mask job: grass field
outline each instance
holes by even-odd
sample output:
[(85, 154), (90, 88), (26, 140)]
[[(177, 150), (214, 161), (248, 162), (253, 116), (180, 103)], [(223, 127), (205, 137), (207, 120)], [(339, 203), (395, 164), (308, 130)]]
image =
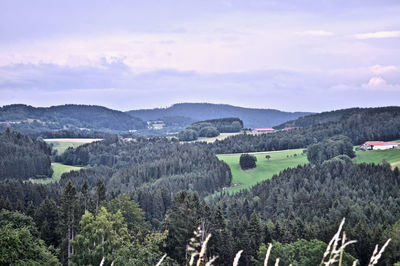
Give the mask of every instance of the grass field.
[(59, 163), (52, 163), (51, 165), (53, 170), (53, 174), (52, 178), (40, 179), (33, 179), (29, 180), (32, 181), (34, 183), (47, 184), (55, 182), (58, 182), (60, 179), (62, 174), (74, 170), (79, 170), (83, 167), (72, 166), (66, 165)]
[(52, 144), (54, 150), (57, 150), (58, 155), (62, 154), (67, 148), (71, 147), (75, 148), (81, 145), (92, 142), (102, 140), (100, 139), (83, 139), (66, 138), (62, 139), (44, 139), (48, 144)]
[[(239, 162), (240, 154), (218, 155), (216, 156), (221, 160), (222, 160), (228, 164), (232, 172), (232, 182), (236, 185), (226, 189), (227, 192), (232, 193), (240, 191), (242, 189), (249, 188), (259, 182), (270, 178), (274, 175), (285, 169), (301, 165), (308, 164), (307, 155), (302, 153), (303, 149), (297, 149), (295, 150), (289, 150), (276, 152), (254, 153), (257, 158), (257, 166), (255, 169), (243, 171), (240, 167)], [(268, 153), (271, 157), (268, 161), (265, 157)]]
[(235, 133), (220, 133), (220, 135), (216, 137), (212, 137), (208, 138), (204, 137), (200, 137), (195, 141), (198, 142), (203, 142), (212, 143), (216, 141), (217, 140), (222, 140), (230, 136), (241, 134), (244, 134), (241, 132), (237, 132)]
[(392, 165), (392, 167), (396, 167), (396, 166), (400, 167), (400, 149), (393, 149), (389, 150), (377, 150), (361, 151), (357, 151), (356, 154), (356, 159), (357, 163), (374, 163), (378, 164), (382, 162), (383, 158), (384, 159)]
[[(225, 154), (217, 155), (217, 157), (227, 163), (231, 169), (233, 186), (224, 190), (230, 193), (234, 193), (246, 188), (249, 188), (261, 181), (271, 178), (274, 174), (277, 174), (283, 170), (289, 168), (297, 167), (299, 165), (308, 164), (307, 155), (302, 153), (303, 149), (298, 149), (296, 150), (291, 150), (272, 152), (253, 153), (257, 158), (257, 168), (245, 171), (241, 170), (239, 163), (240, 154)], [(358, 163), (374, 163), (379, 164), (384, 159), (390, 163), (393, 168), (397, 166), (400, 168), (400, 149), (396, 149), (394, 150), (387, 150), (381, 151), (377, 150), (365, 151), (356, 151), (356, 157), (354, 160)], [(271, 157), (268, 161), (265, 157), (268, 153)], [(297, 153), (297, 157), (293, 155)]]

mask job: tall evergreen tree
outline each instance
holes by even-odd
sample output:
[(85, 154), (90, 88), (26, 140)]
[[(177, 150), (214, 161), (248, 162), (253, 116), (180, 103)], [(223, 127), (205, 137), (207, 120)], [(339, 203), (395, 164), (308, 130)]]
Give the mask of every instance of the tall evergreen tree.
[(100, 179), (99, 179), (96, 185), (96, 212), (98, 211), (100, 206), (101, 206), (102, 202), (105, 201), (106, 197), (106, 188), (102, 180)]
[(75, 238), (76, 232), (80, 218), (79, 215), (80, 213), (78, 205), (77, 197), (77, 193), (76, 189), (71, 180), (69, 180), (64, 189), (63, 196), (62, 194), (61, 200), (62, 234), (64, 235), (66, 243), (66, 254), (66, 261), (69, 265), (71, 261), (71, 255), (75, 253), (71, 243)]

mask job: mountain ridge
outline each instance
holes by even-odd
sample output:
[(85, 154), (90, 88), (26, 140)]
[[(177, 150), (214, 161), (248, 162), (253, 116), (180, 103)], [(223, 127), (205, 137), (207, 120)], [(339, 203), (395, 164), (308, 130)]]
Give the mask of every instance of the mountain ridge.
[(126, 111), (127, 113), (135, 117), (141, 118), (143, 120), (154, 120), (161, 119), (164, 117), (173, 117), (178, 116), (190, 118), (195, 121), (199, 121), (229, 117), (237, 117), (243, 120), (245, 127), (253, 128), (256, 127), (270, 127), (275, 126), (287, 121), (293, 120), (313, 113), (309, 112), (287, 112), (274, 109), (252, 108), (242, 107), (225, 104), (199, 103), (177, 103), (165, 108), (142, 109)]

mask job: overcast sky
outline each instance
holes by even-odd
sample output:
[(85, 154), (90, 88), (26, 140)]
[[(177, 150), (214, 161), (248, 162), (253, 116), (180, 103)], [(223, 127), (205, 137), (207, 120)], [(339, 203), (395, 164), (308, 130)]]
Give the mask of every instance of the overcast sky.
[(400, 1), (396, 0), (245, 0), (241, 1), (221, 0), (176, 1), (102, 0), (91, 1), (73, 0), (0, 0), (0, 105), (22, 103), (38, 106), (48, 106), (68, 103), (95, 104), (121, 110), (160, 107), (165, 107), (177, 102), (201, 102), (224, 103), (249, 107), (272, 108), (289, 111), (322, 111), (357, 106), (400, 105)]

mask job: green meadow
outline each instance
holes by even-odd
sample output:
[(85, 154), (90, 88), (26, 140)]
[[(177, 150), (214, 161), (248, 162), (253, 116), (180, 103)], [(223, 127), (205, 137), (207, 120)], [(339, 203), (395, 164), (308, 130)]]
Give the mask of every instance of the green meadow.
[[(240, 168), (239, 162), (240, 154), (225, 154), (217, 155), (217, 157), (227, 163), (231, 169), (233, 186), (224, 190), (229, 193), (234, 193), (244, 189), (249, 188), (261, 181), (269, 179), (274, 175), (288, 168), (293, 168), (299, 165), (303, 165), (308, 163), (307, 156), (303, 153), (303, 149), (297, 149), (293, 150), (289, 150), (272, 152), (254, 153), (249, 153), (257, 156), (257, 168), (245, 171)], [(387, 150), (381, 151), (377, 150), (363, 151), (356, 151), (356, 155), (355, 162), (360, 163), (374, 163), (378, 164), (382, 162), (383, 159), (390, 163), (393, 168), (397, 166), (400, 168), (400, 149), (396, 149), (392, 150)], [(268, 154), (272, 157), (269, 160), (264, 157)]]
[(57, 154), (61, 154), (65, 152), (64, 151), (70, 147), (76, 148), (77, 147), (83, 144), (81, 143), (68, 142), (50, 141), (45, 141), (49, 144), (51, 144), (54, 150), (57, 150)]
[(60, 163), (52, 163), (51, 166), (53, 170), (53, 174), (51, 178), (39, 179), (31, 179), (31, 182), (35, 183), (46, 184), (57, 182), (60, 180), (62, 174), (68, 172), (75, 170), (79, 170), (83, 168), (81, 167), (65, 165)]
[(102, 140), (100, 139), (83, 139), (69, 138), (66, 138), (62, 139), (44, 139), (47, 143), (52, 145), (54, 150), (57, 150), (57, 154), (60, 155), (67, 149), (70, 147), (76, 148), (77, 147), (84, 144), (92, 142)]
[(390, 150), (377, 150), (361, 151), (357, 151), (356, 154), (356, 159), (357, 163), (375, 163), (377, 164), (381, 163), (383, 159), (384, 159), (394, 167), (400, 165), (400, 149), (392, 149)]
[[(254, 185), (263, 180), (270, 179), (273, 175), (278, 174), (283, 170), (289, 168), (296, 167), (299, 165), (303, 165), (308, 163), (307, 156), (303, 153), (303, 149), (296, 149), (294, 150), (290, 150), (275, 152), (253, 153), (257, 159), (257, 167), (254, 169), (243, 171), (240, 167), (239, 162), (240, 154), (225, 154), (217, 155), (217, 157), (227, 163), (231, 169), (233, 186), (225, 190), (226, 192), (231, 193), (237, 192), (243, 189), (249, 188)], [(270, 160), (265, 158), (267, 154), (271, 156)]]

